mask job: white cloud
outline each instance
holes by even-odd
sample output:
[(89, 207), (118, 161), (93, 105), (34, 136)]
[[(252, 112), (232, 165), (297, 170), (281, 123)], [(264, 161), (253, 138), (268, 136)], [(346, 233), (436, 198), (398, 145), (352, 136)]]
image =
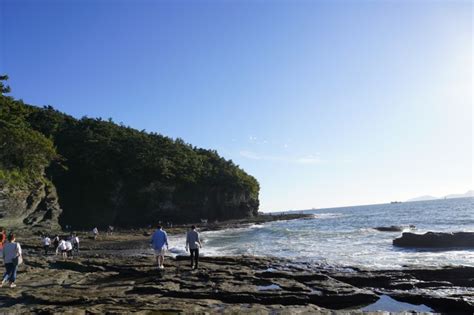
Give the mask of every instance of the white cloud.
[(259, 138), (256, 136), (251, 135), (248, 137), (248, 141), (251, 143), (258, 144), (264, 144), (264, 145), (269, 143), (270, 142), (266, 139), (263, 139)]
[(257, 160), (261, 160), (262, 158), (263, 157), (253, 152), (249, 151), (240, 151), (240, 155), (245, 158)]
[(272, 161), (270, 160), (276, 161), (281, 160), (279, 161), (285, 160), (284, 158), (279, 156), (265, 155), (260, 154), (250, 151), (242, 150), (244, 151), (240, 151), (240, 155), (243, 157), (250, 159), (257, 160), (261, 160)]
[(252, 151), (243, 150), (239, 152), (241, 156), (248, 159), (266, 161), (280, 161), (290, 163), (307, 165), (314, 164), (319, 164), (323, 162), (319, 157), (311, 155), (310, 156), (294, 157), (271, 155), (260, 154)]
[(296, 162), (300, 164), (319, 164), (323, 161), (318, 157), (309, 156), (307, 157), (303, 157), (296, 159)]

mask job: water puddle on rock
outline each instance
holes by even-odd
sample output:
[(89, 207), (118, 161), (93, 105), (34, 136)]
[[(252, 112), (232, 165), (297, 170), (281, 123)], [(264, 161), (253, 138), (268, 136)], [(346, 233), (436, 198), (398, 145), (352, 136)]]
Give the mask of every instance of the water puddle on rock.
[(281, 290), (281, 287), (275, 284), (272, 284), (264, 286), (259, 286), (258, 285), (257, 290), (262, 291), (268, 291)]
[(423, 304), (419, 305), (412, 304), (398, 301), (386, 295), (382, 295), (379, 300), (374, 303), (367, 306), (361, 309), (363, 311), (375, 311), (398, 312), (411, 311), (422, 312), (434, 312), (431, 308)]

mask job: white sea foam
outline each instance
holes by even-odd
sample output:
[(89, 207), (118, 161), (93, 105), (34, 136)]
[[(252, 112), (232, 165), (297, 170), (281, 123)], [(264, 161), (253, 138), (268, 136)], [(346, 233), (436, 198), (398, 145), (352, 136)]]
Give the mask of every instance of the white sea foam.
[[(474, 213), (472, 203), (451, 200), (427, 203), (402, 204), (395, 208), (388, 205), (331, 209), (333, 211), (314, 211), (315, 218), (311, 220), (278, 221), (236, 229), (202, 232), (201, 236), (205, 243), (201, 251), (202, 255), (236, 255), (247, 254), (263, 256), (271, 255), (313, 262), (323, 262), (333, 265), (359, 266), (379, 269), (388, 268), (401, 268), (405, 266), (436, 266), (448, 264), (474, 266), (474, 250), (434, 251), (408, 250), (394, 247), (391, 241), (402, 233), (384, 233), (375, 231), (372, 227), (396, 225), (406, 226), (413, 224), (417, 226), (417, 233), (428, 231), (447, 231), (474, 230)], [(178, 243), (177, 248), (184, 247), (184, 235), (171, 240)], [(455, 203), (456, 213), (450, 210)]]

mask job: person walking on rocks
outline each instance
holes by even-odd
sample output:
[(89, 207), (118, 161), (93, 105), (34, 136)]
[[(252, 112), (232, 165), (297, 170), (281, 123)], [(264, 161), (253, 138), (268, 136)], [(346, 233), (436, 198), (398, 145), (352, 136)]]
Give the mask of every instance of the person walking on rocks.
[(60, 241), (59, 235), (58, 236), (57, 233), (53, 239), (53, 248), (56, 249), (56, 256), (57, 254), (57, 249), (59, 245)]
[(60, 251), (61, 253), (61, 255), (64, 260), (67, 258), (67, 248), (66, 241), (63, 239), (62, 238), (59, 242), (59, 244), (56, 249), (56, 256)]
[(12, 232), (8, 237), (8, 242), (4, 246), (2, 254), (5, 266), (6, 271), (4, 274), (1, 284), (2, 288), (8, 281), (11, 288), (16, 287), (16, 284), (15, 284), (18, 266), (22, 263), (22, 252), (20, 244), (16, 242), (15, 237)]
[(154, 250), (156, 258), (156, 261), (159, 269), (164, 269), (163, 262), (164, 264), (165, 246), (165, 244), (167, 249), (168, 248), (168, 244), (167, 233), (163, 230), (161, 225), (158, 225), (156, 230), (152, 236), (150, 243)]
[(74, 233), (72, 236), (71, 240), (73, 248), (73, 250), (77, 255), (79, 252), (79, 237)]
[(191, 230), (187, 232), (186, 239), (186, 250), (187, 252), (189, 247), (190, 252), (191, 268), (197, 269), (198, 267), (199, 253), (199, 248), (202, 248), (202, 244), (199, 237), (199, 233), (196, 231), (196, 227), (192, 224), (191, 229)]
[(67, 240), (66, 242), (65, 240), (66, 253), (66, 257), (69, 258), (69, 257), (73, 258), (73, 246), (71, 242), (72, 241)]
[(94, 240), (96, 240), (98, 236), (99, 232), (97, 227), (93, 227), (95, 228), (92, 230), (94, 236)]
[(46, 255), (48, 255), (49, 248), (51, 244), (51, 239), (46, 235), (44, 235), (42, 239), (42, 242), (45, 256)]

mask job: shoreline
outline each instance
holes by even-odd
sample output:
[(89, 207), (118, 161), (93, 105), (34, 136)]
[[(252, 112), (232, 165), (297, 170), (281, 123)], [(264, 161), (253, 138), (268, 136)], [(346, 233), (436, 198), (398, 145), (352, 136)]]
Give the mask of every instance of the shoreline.
[[(16, 289), (0, 288), (0, 306), (8, 308), (9, 312), (88, 312), (99, 313), (108, 311), (122, 313), (138, 311), (147, 312), (193, 313), (198, 312), (217, 313), (237, 312), (266, 314), (271, 313), (354, 314), (384, 314), (384, 307), (400, 307), (399, 311), (414, 310), (420, 312), (456, 312), (460, 314), (472, 314), (474, 310), (474, 267), (461, 266), (425, 267), (385, 270), (367, 269), (351, 266), (339, 266), (267, 256), (205, 256), (200, 258), (200, 269), (190, 270), (188, 256), (166, 257), (164, 271), (157, 270), (153, 256), (132, 255), (140, 244), (147, 248), (149, 237), (143, 234), (144, 230), (119, 231), (111, 236), (102, 236), (96, 241), (82, 236), (80, 256), (64, 261), (57, 255), (43, 256), (39, 238), (32, 235), (19, 235), (18, 239), (25, 251), (24, 262), (19, 271)], [(247, 225), (221, 224), (219, 228), (243, 227)], [(172, 235), (183, 232), (182, 227), (176, 227)]]
[[(110, 235), (103, 231), (98, 231), (100, 232), (97, 240), (93, 240), (92, 231), (80, 230), (44, 231), (46, 229), (24, 230), (18, 230), (17, 237), (18, 241), (22, 244), (22, 248), (27, 249), (37, 249), (40, 242), (40, 237), (41, 233), (45, 233), (52, 238), (56, 234), (65, 238), (73, 231), (80, 239), (81, 249), (95, 253), (99, 253), (130, 250), (133, 251), (141, 250), (150, 252), (151, 257), (153, 253), (148, 246), (151, 235), (156, 230), (155, 226), (150, 228), (117, 229)], [(196, 225), (199, 232), (220, 231), (220, 230), (245, 228), (270, 222), (295, 220), (302, 219), (310, 219), (314, 217), (310, 214), (299, 214), (288, 214), (270, 215), (266, 214), (255, 217), (240, 219), (229, 220), (205, 224), (191, 223), (187, 224), (175, 225), (172, 227), (163, 227), (169, 237), (173, 237), (184, 236), (192, 224)], [(177, 254), (173, 256), (179, 256), (179, 252)]]
[[(99, 235), (98, 239), (94, 241), (91, 231), (79, 230), (73, 230), (80, 237), (81, 243), (81, 248), (87, 252), (98, 254), (104, 254), (116, 251), (123, 252), (128, 252), (126, 256), (153, 256), (153, 252), (148, 245), (152, 233), (157, 229), (153, 228), (120, 229), (116, 230), (111, 236), (102, 231)], [(262, 224), (279, 221), (301, 220), (314, 219), (313, 214), (294, 213), (296, 214), (280, 214), (276, 215), (268, 214), (250, 218), (230, 220), (200, 225), (194, 223), (178, 225), (164, 228), (170, 237), (184, 237), (191, 224), (195, 224), (200, 232), (205, 232), (220, 231), (230, 229), (243, 229)], [(365, 265), (355, 264), (339, 264), (332, 262), (327, 262), (317, 259), (313, 260), (304, 260), (305, 263), (325, 264), (332, 267), (342, 269), (349, 268), (369, 271), (398, 270), (422, 268), (431, 268), (474, 267), (474, 265), (464, 264), (454, 264), (448, 263), (443, 265), (431, 264), (409, 264), (398, 266), (374, 267)], [(44, 229), (36, 230), (19, 230), (17, 234), (17, 238), (21, 243), (23, 248), (27, 249), (36, 248), (40, 241), (40, 234)], [(201, 257), (234, 257), (248, 254), (230, 254), (229, 253), (219, 254), (214, 253), (208, 254), (201, 252)], [(183, 244), (169, 247), (175, 251), (169, 251), (168, 256), (176, 257), (185, 254), (184, 250), (179, 250)], [(255, 255), (249, 254), (256, 257), (266, 257), (278, 259), (285, 259), (285, 257), (274, 255)], [(60, 236), (67, 237), (72, 231), (66, 231), (57, 232)], [(54, 235), (54, 232), (47, 235)]]
[[(200, 222), (181, 224), (176, 224), (169, 226), (162, 224), (163, 228), (170, 235), (181, 233), (185, 233), (192, 224), (198, 227), (201, 232), (208, 231), (213, 231), (234, 228), (242, 228), (257, 224), (262, 224), (277, 221), (283, 221), (303, 219), (309, 219), (313, 218), (313, 214), (298, 213), (293, 214), (259, 214), (258, 216), (239, 219), (234, 219), (204, 223)], [(51, 229), (49, 230), (43, 227), (37, 227), (29, 228), (20, 226), (12, 229), (19, 232), (19, 233), (40, 235), (41, 233), (54, 234), (67, 234), (73, 232), (79, 233), (83, 236), (90, 236), (94, 226), (91, 225), (90, 229), (74, 228)], [(123, 235), (121, 234), (133, 235), (140, 233), (155, 231), (157, 223), (155, 223), (150, 227), (132, 227), (128, 228), (116, 227), (112, 235)], [(106, 235), (106, 229), (99, 229), (99, 235)]]

